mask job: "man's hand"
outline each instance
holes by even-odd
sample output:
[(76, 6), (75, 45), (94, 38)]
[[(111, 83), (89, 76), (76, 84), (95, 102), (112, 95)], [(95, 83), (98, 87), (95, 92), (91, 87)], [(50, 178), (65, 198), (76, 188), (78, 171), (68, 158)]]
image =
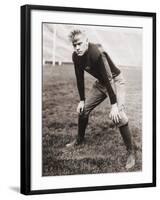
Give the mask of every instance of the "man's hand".
[(118, 109), (117, 103), (116, 103), (112, 105), (111, 110), (109, 116), (110, 119), (116, 124), (118, 124), (119, 123), (121, 119)]
[(80, 101), (77, 107), (77, 112), (80, 114), (83, 112), (85, 103), (83, 102), (85, 101)]

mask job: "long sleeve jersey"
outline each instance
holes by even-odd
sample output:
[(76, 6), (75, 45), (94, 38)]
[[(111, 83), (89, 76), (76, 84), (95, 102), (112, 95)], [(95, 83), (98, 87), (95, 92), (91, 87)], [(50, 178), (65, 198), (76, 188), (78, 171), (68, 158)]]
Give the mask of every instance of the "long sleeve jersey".
[(88, 49), (83, 56), (78, 56), (74, 51), (72, 57), (75, 69), (76, 78), (77, 82), (78, 91), (79, 91), (80, 100), (85, 100), (85, 96), (84, 79), (84, 71), (86, 71), (91, 75), (97, 79), (101, 83), (105, 86), (108, 92), (109, 97), (111, 104), (113, 104), (117, 102), (116, 96), (110, 82), (112, 78), (113, 77), (117, 76), (120, 72), (120, 71), (114, 64), (109, 56), (106, 52), (100, 52), (95, 44), (89, 43)]

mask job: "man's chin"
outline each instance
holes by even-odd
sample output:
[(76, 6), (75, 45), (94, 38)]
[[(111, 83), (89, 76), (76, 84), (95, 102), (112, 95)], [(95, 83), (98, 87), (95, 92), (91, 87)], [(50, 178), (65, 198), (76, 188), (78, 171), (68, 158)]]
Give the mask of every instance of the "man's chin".
[(83, 56), (85, 54), (83, 53), (77, 53), (78, 56)]

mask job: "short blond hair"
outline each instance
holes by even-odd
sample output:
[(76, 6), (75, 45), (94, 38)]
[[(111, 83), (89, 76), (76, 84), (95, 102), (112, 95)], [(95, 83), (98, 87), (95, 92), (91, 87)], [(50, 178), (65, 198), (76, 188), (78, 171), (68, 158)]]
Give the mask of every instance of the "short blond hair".
[(85, 31), (79, 29), (75, 29), (71, 31), (68, 37), (69, 37), (69, 39), (73, 44), (75, 36), (80, 35), (84, 35), (82, 36), (86, 37)]

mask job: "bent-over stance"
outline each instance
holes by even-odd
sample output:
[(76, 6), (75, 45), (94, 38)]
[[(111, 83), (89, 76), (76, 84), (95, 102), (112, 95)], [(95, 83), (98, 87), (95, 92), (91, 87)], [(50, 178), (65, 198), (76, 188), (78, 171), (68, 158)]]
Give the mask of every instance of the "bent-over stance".
[[(77, 138), (72, 142), (66, 145), (67, 147), (79, 145), (84, 142), (85, 132), (88, 122), (90, 112), (105, 99), (109, 97), (111, 105), (111, 110), (109, 116), (115, 126), (119, 127), (121, 135), (126, 146), (128, 152), (128, 156), (126, 164), (126, 169), (132, 168), (135, 164), (135, 156), (132, 141), (131, 135), (128, 123), (128, 118), (125, 112), (125, 84), (124, 79), (122, 73), (114, 64), (111, 59), (109, 55), (98, 47), (98, 45), (88, 42), (88, 39), (83, 31), (79, 30), (75, 30), (70, 33), (70, 36), (69, 36), (74, 48), (74, 53), (73, 51), (72, 57), (74, 65), (76, 77), (78, 90), (79, 91), (80, 101), (77, 108), (78, 115), (78, 131)], [(85, 98), (84, 73), (84, 71), (88, 72), (91, 75), (96, 78), (96, 80), (92, 87), (89, 97)]]

